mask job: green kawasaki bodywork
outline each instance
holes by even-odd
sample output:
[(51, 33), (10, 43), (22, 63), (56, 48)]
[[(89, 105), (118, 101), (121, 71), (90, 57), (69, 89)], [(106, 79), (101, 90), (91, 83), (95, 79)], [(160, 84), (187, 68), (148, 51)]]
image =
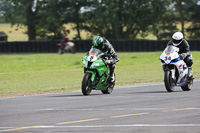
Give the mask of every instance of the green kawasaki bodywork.
[(84, 67), (84, 73), (90, 73), (92, 74), (91, 81), (94, 82), (97, 75), (96, 76), (95, 72), (98, 72), (98, 74), (100, 78), (98, 83), (94, 86), (93, 85), (93, 89), (98, 90), (105, 90), (107, 89), (109, 85), (107, 83), (108, 77), (110, 76), (108, 76), (110, 72), (110, 70), (109, 70), (101, 59), (98, 59), (91, 64), (89, 68), (88, 65), (88, 58), (86, 55), (83, 59), (83, 62), (85, 62)]

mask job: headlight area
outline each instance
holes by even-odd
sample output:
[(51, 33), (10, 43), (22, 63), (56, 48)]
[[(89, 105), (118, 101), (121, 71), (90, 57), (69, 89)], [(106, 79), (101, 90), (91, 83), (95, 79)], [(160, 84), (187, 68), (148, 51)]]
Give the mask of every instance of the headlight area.
[(165, 61), (161, 59), (160, 58), (161, 63), (165, 63)]
[(98, 66), (102, 63), (96, 63), (92, 65), (91, 68), (93, 68)]

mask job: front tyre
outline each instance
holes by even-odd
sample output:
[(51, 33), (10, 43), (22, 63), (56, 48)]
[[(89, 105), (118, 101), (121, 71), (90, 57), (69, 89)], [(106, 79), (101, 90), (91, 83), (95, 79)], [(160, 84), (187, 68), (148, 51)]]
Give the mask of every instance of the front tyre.
[(91, 73), (85, 73), (85, 74), (82, 81), (82, 94), (85, 95), (85, 96), (90, 94), (92, 90), (91, 86), (90, 88), (91, 77)]
[(171, 73), (168, 69), (167, 71), (165, 71), (164, 75), (164, 79), (165, 87), (168, 92), (173, 92), (174, 90), (175, 84), (173, 79), (171, 75)]

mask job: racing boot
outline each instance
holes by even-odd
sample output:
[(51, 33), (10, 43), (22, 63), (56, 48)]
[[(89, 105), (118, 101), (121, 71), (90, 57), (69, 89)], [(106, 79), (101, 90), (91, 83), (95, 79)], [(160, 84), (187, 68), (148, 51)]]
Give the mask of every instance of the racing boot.
[(193, 79), (192, 66), (190, 67), (188, 67), (188, 80), (192, 80)]
[(111, 69), (110, 77), (111, 83), (114, 83), (115, 81), (114, 69), (113, 72)]

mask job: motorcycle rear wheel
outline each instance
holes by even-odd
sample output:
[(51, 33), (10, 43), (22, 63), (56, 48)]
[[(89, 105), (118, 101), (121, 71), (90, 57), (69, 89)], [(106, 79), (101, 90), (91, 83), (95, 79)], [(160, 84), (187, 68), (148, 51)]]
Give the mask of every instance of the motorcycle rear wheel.
[(93, 89), (88, 86), (90, 86), (91, 78), (91, 73), (85, 73), (84, 77), (82, 81), (82, 94), (86, 96), (90, 94), (92, 90)]
[(192, 80), (185, 85), (186, 86), (181, 86), (182, 90), (185, 91), (190, 91), (192, 88), (193, 84), (193, 80)]
[(113, 91), (114, 85), (113, 83), (112, 85), (108, 85), (110, 86), (105, 90), (101, 90), (102, 93), (105, 94), (109, 94)]
[(71, 49), (71, 53), (74, 54), (76, 53), (76, 50), (73, 46)]
[(63, 53), (60, 47), (58, 50), (58, 54), (62, 55)]
[(115, 78), (115, 79), (114, 83), (110, 84), (106, 90), (102, 90), (100, 91), (104, 94), (109, 94), (113, 91), (116, 79), (116, 76), (114, 72)]
[(171, 76), (171, 72), (168, 70), (166, 71), (165, 71), (164, 75), (164, 79), (165, 87), (168, 92), (173, 92), (174, 90), (175, 84)]

